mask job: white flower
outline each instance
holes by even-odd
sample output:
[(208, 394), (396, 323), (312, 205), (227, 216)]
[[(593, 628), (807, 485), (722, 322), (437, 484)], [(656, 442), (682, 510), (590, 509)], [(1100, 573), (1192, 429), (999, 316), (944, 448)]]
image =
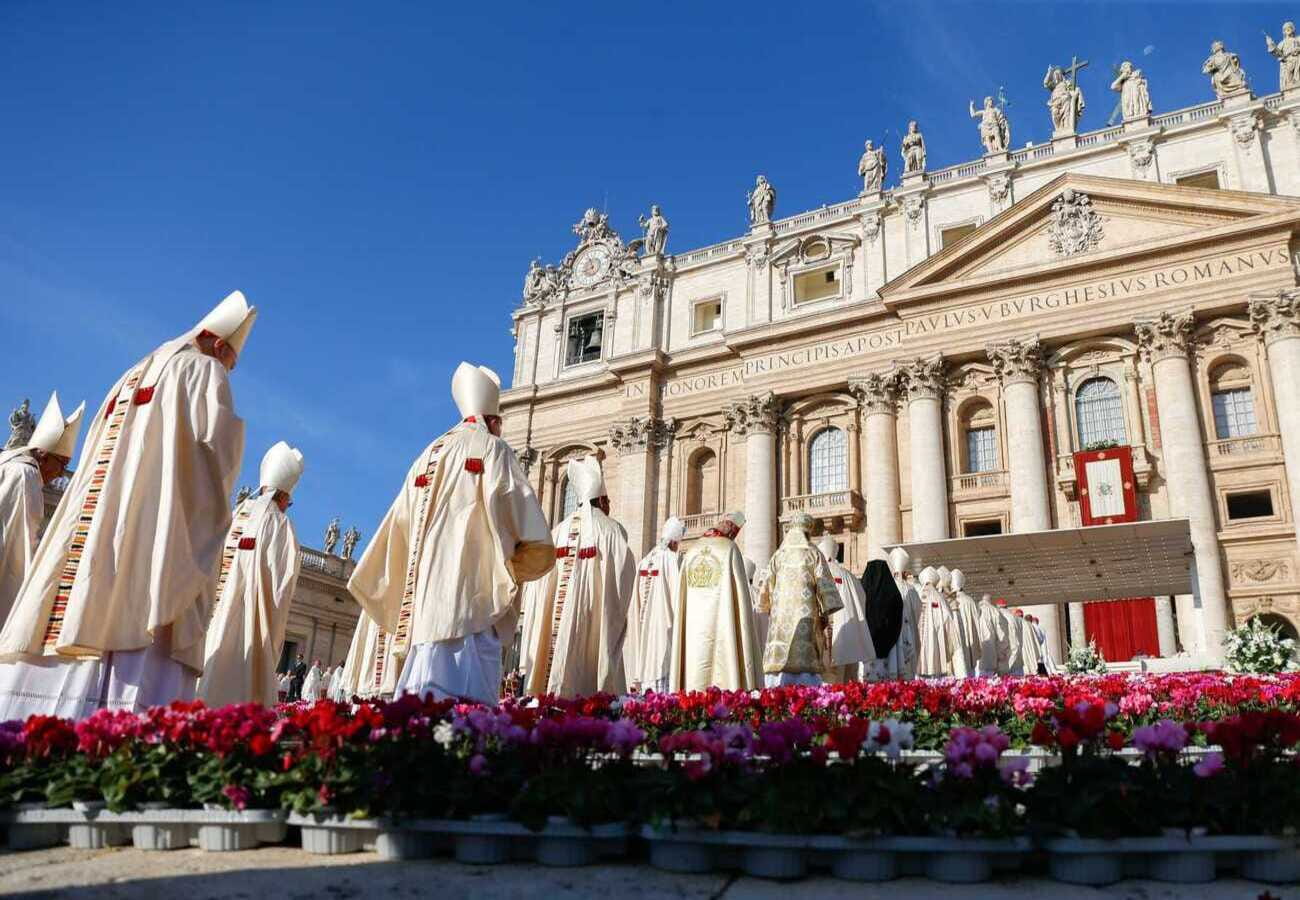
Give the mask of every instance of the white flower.
[(893, 759), (898, 759), (903, 750), (909, 750), (914, 746), (913, 725), (894, 719), (888, 719), (881, 722), (872, 722), (869, 727), (867, 739), (865, 744), (867, 751), (880, 752)]
[(440, 722), (434, 729), (433, 734), (434, 740), (445, 749), (449, 748), (455, 737), (455, 731), (452, 725), (448, 722)]

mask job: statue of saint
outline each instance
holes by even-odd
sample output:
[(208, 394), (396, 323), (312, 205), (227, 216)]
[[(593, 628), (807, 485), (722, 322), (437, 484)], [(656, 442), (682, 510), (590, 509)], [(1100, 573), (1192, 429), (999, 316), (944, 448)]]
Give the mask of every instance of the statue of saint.
[(1270, 35), (1265, 34), (1267, 51), (1279, 61), (1279, 89), (1285, 91), (1300, 88), (1300, 39), (1296, 35), (1296, 28), (1294, 22), (1288, 21), (1282, 25), (1283, 40), (1275, 44)]
[(981, 109), (977, 110), (971, 100), (968, 104), (971, 118), (979, 119), (979, 127), (980, 135), (986, 154), (992, 154), (1006, 152), (1010, 144), (1009, 123), (1003, 111), (994, 104), (992, 97), (986, 96)]
[(353, 554), (360, 537), (360, 532), (353, 524), (343, 535), (342, 541), (343, 555), (343, 559), (350, 560), (353, 558)]
[(1151, 112), (1151, 103), (1146, 80), (1141, 70), (1134, 67), (1130, 61), (1125, 60), (1121, 65), (1118, 73), (1111, 85), (1112, 90), (1120, 93), (1121, 109), (1124, 121), (1146, 118)]
[(773, 187), (763, 175), (758, 175), (754, 189), (748, 195), (747, 199), (751, 224), (756, 225), (770, 223), (774, 211), (776, 195)]
[(644, 231), (644, 243), (646, 256), (661, 256), (665, 250), (669, 226), (658, 205), (652, 205), (650, 218), (639, 216), (638, 221), (640, 226)]
[(1076, 81), (1067, 77), (1062, 68), (1057, 66), (1049, 66), (1043, 82), (1043, 87), (1049, 91), (1048, 105), (1053, 125), (1054, 133), (1073, 133), (1085, 108), (1084, 96)]
[(334, 550), (338, 543), (340, 534), (338, 517), (335, 517), (328, 523), (324, 538), (324, 552), (328, 555), (333, 555)]
[(8, 450), (25, 447), (31, 438), (36, 426), (36, 420), (30, 411), (30, 403), (29, 398), (25, 398), (11, 413), (8, 420), (11, 429), (11, 433), (2, 449)]
[(237, 506), (249, 498), (253, 492), (251, 487), (245, 485), (240, 487), (235, 496), (235, 505)]
[(865, 143), (864, 152), (859, 161), (858, 174), (863, 177), (863, 194), (878, 193), (882, 188), (883, 181), (887, 173), (887, 158), (883, 147), (873, 147), (873, 143), (869, 138)]
[(1226, 51), (1222, 41), (1216, 40), (1211, 44), (1211, 54), (1203, 64), (1202, 72), (1210, 78), (1211, 84), (1217, 98), (1223, 98), (1249, 90), (1246, 74), (1242, 68), (1237, 54)]
[(902, 139), (901, 150), (904, 161), (904, 174), (908, 174), (925, 171), (926, 157), (925, 143), (917, 122), (913, 120), (909, 122), (907, 131)]

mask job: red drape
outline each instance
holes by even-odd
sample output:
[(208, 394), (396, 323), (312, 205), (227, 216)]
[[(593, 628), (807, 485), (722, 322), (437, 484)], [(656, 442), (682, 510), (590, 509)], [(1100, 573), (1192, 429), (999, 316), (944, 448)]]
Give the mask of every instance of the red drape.
[[(1121, 447), (1074, 454), (1082, 525), (1087, 526), (1137, 521), (1138, 515), (1131, 447)], [(1129, 661), (1136, 655), (1159, 656), (1159, 649), (1154, 600), (1150, 598), (1090, 601), (1084, 604), (1085, 633), (1106, 660), (1114, 662)], [(1096, 517), (1092, 515), (1086, 463), (1105, 459), (1119, 459), (1125, 514)]]

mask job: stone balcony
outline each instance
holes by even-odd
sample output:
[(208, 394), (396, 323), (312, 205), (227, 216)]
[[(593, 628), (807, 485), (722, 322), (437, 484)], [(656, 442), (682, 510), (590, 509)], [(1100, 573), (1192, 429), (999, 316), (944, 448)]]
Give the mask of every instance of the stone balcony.
[(682, 516), (685, 527), (685, 535), (684, 539), (689, 540), (699, 537), (716, 523), (722, 514), (718, 512), (708, 512)]
[(1278, 464), (1284, 461), (1280, 435), (1276, 434), (1257, 434), (1206, 442), (1206, 455), (1211, 469), (1222, 469), (1264, 464)]
[(807, 513), (821, 524), (822, 530), (833, 533), (860, 527), (864, 516), (864, 500), (857, 490), (842, 490), (815, 494), (797, 495), (781, 499), (780, 521), (784, 527), (796, 513)]
[(299, 553), (300, 571), (319, 579), (328, 580), (344, 585), (355, 567), (355, 561), (343, 558), (308, 547), (300, 547)]
[[(1075, 472), (1074, 455), (1070, 453), (1057, 455), (1055, 472), (1057, 488), (1063, 492), (1068, 500), (1077, 500), (1077, 477)], [(1145, 447), (1132, 446), (1134, 474), (1138, 491), (1149, 490), (1152, 476), (1154, 472), (1154, 461)]]
[(1009, 492), (1009, 476), (1005, 470), (974, 473), (967, 473), (951, 476), (950, 482), (952, 500), (965, 500), (1006, 496)]

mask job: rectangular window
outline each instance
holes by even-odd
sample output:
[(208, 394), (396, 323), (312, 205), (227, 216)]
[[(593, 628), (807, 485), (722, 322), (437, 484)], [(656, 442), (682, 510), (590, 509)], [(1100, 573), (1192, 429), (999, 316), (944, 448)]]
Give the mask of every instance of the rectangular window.
[(836, 265), (799, 274), (794, 277), (794, 302), (798, 304), (838, 296), (840, 292), (840, 267)]
[(1251, 389), (1247, 387), (1215, 391), (1212, 395), (1212, 403), (1216, 434), (1219, 439), (1235, 438), (1257, 434), (1257, 426)]
[(950, 246), (975, 231), (977, 227), (973, 222), (968, 224), (960, 225), (942, 229), (940, 232), (940, 249)]
[(695, 335), (722, 330), (722, 300), (718, 298), (696, 302), (693, 308), (692, 321), (692, 334)]
[(1274, 515), (1271, 492), (1266, 490), (1230, 494), (1226, 496), (1227, 513), (1229, 520), (1235, 520), (1270, 517)]
[(998, 467), (998, 457), (996, 443), (996, 427), (988, 427), (968, 428), (966, 432), (967, 452), (967, 472), (974, 473), (997, 471)]
[(963, 528), (964, 536), (969, 537), (997, 535), (1002, 534), (1002, 525), (1000, 520), (983, 520), (966, 522)]
[(1191, 174), (1176, 178), (1175, 183), (1181, 186), (1218, 189), (1220, 186), (1217, 168), (1209, 171)]
[(598, 361), (601, 357), (604, 311), (575, 315), (569, 320), (565, 361), (566, 367), (589, 362)]

